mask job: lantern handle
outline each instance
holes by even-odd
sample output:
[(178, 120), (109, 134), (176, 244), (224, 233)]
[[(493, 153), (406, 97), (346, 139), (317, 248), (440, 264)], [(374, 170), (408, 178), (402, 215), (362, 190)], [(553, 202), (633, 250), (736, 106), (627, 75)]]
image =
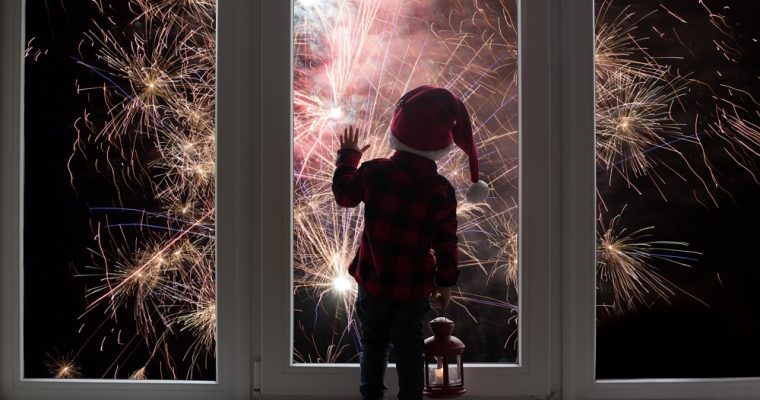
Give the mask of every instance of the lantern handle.
[(441, 307), (436, 297), (431, 297), (429, 301), (429, 303), (433, 303), (430, 308), (435, 312), (437, 318), (438, 317), (447, 317), (445, 309)]
[[(435, 310), (437, 316), (449, 317), (446, 313), (446, 308), (441, 307), (438, 298), (441, 295), (437, 295), (433, 296), (434, 295), (436, 291), (434, 290), (431, 294), (431, 295), (428, 300), (433, 302), (433, 303), (437, 305), (436, 307), (430, 307)], [(452, 301), (450, 297), (449, 302), (449, 303), (453, 302)], [(450, 306), (450, 304), (449, 304), (446, 306)]]

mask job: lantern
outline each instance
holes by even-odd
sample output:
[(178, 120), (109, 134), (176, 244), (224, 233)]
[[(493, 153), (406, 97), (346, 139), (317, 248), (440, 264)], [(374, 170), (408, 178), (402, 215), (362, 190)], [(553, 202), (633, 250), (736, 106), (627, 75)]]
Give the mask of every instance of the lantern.
[(461, 340), (451, 334), (454, 328), (454, 322), (443, 317), (433, 319), (429, 324), (433, 335), (425, 340), (425, 352), (424, 375), (425, 379), (424, 394), (431, 398), (450, 398), (457, 397), (465, 393), (462, 356), (465, 346)]

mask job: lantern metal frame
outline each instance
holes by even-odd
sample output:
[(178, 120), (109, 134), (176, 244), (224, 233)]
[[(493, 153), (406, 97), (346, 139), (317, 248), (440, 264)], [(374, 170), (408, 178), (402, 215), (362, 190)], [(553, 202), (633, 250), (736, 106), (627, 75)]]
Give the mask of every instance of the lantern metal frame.
[[(444, 317), (438, 317), (429, 322), (433, 335), (425, 340), (424, 367), (424, 383), (423, 394), (431, 398), (451, 398), (460, 396), (467, 391), (464, 385), (464, 369), (462, 357), (465, 346), (461, 340), (453, 335), (454, 322)], [(431, 360), (441, 365), (442, 373), (442, 382), (430, 384), (430, 367)], [(450, 365), (456, 367), (458, 378), (458, 383), (452, 384), (450, 373)], [(455, 358), (456, 363), (450, 364), (449, 361), (451, 357)], [(438, 367), (432, 369), (433, 373)]]

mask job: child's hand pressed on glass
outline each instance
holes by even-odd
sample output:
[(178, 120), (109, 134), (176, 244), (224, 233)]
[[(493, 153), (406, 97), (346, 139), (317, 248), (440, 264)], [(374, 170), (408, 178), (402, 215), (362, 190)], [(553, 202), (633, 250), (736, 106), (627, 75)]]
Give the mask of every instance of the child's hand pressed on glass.
[(353, 126), (349, 126), (349, 128), (345, 128), (343, 134), (340, 135), (339, 140), (341, 149), (352, 149), (363, 153), (370, 147), (369, 143), (360, 149), (358, 143), (359, 131), (357, 127), (356, 130)]

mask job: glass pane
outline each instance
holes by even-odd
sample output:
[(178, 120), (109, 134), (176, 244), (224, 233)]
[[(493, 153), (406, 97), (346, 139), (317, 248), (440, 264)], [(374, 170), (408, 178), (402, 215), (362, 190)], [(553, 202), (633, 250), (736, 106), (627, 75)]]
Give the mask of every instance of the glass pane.
[(760, 277), (756, 223), (760, 217), (760, 174), (760, 115), (758, 111), (760, 92), (757, 19), (760, 11), (752, 2), (726, 1), (596, 0), (596, 78), (597, 244), (597, 379), (759, 377), (760, 373), (760, 320), (758, 316)]
[[(517, 321), (518, 287), (517, 250), (518, 192), (517, 6), (514, 0), (413, 2), (398, 0), (295, 0), (294, 5), (294, 150), (293, 347), (293, 363), (358, 363), (359, 339), (354, 310), (358, 286), (347, 270), (360, 245), (364, 220), (363, 203), (354, 208), (338, 207), (331, 186), (339, 145), (338, 135), (351, 123), (362, 131), (361, 142), (370, 144), (361, 161), (389, 157), (395, 152), (388, 146), (390, 122), (400, 96), (421, 85), (444, 87), (463, 101), (469, 112), (479, 155), (480, 176), (492, 189), (486, 203), (474, 204), (464, 200), (470, 181), (467, 155), (456, 146), (437, 162), (438, 172), (453, 184), (457, 199), (459, 278), (452, 292), (453, 303), (443, 312), (433, 303), (427, 321), (443, 314), (456, 323), (454, 334), (465, 342), (464, 362), (516, 363), (518, 354)], [(427, 326), (423, 327), (424, 336), (431, 335)]]
[(26, 36), (24, 142), (24, 277), (23, 374), (27, 378), (215, 380), (216, 291), (215, 286), (215, 193), (216, 5), (214, 0), (188, 2), (135, 0), (120, 2), (86, 1), (66, 2), (26, 1)]
[[(427, 368), (428, 374), (428, 381), (431, 386), (443, 386), (447, 379), (444, 376), (444, 364), (443, 357), (435, 356), (435, 362), (428, 362)], [(457, 360), (455, 359), (450, 361), (446, 367), (448, 371), (448, 385), (461, 385), (462, 383), (459, 371)]]

